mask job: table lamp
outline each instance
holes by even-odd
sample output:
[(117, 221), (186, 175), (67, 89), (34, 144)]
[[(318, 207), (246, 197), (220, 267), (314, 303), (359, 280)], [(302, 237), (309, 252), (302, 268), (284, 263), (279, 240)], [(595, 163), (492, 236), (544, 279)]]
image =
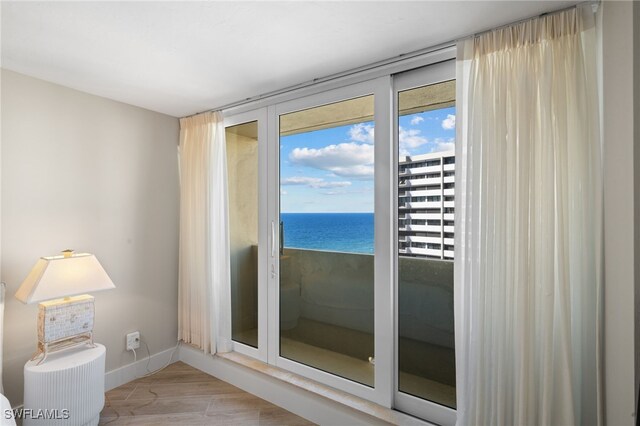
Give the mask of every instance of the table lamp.
[(32, 359), (33, 360), (42, 355), (40, 362), (44, 361), (48, 353), (68, 347), (87, 343), (93, 346), (94, 297), (84, 293), (100, 291), (115, 288), (115, 286), (95, 256), (87, 253), (74, 254), (73, 250), (64, 250), (62, 256), (43, 257), (39, 259), (16, 293), (16, 298), (26, 304), (39, 303), (38, 326), (38, 348)]

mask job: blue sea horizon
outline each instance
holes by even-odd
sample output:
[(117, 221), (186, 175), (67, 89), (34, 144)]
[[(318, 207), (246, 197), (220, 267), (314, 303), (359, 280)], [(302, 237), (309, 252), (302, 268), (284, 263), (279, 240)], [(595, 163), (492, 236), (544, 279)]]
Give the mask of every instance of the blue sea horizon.
[(374, 254), (374, 213), (281, 213), (281, 219), (284, 225), (284, 248), (294, 248), (340, 252)]

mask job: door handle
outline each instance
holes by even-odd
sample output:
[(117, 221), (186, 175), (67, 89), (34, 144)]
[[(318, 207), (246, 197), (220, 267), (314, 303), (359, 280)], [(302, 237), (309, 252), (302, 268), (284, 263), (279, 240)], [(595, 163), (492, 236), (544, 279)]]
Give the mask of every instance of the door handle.
[(274, 258), (275, 258), (275, 223), (273, 220), (271, 223), (271, 257)]

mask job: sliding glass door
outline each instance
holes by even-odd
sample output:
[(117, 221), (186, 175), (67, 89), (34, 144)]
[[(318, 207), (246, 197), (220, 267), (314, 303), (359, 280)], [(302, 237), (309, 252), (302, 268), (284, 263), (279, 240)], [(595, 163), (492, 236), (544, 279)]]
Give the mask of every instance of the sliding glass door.
[(266, 261), (267, 228), (266, 216), (259, 213), (266, 210), (266, 180), (262, 177), (266, 172), (267, 139), (266, 134), (266, 109), (227, 117), (225, 123), (229, 212), (230, 266), (231, 296), (231, 336), (235, 350), (266, 361), (267, 355), (267, 346)]
[[(375, 393), (378, 381), (376, 366), (380, 358), (390, 358), (392, 353), (378, 355), (378, 336), (386, 325), (391, 333), (390, 324), (378, 324), (377, 288), (389, 287), (390, 265), (390, 232), (383, 218), (389, 216), (389, 195), (379, 184), (389, 167), (391, 140), (377, 135), (380, 130), (389, 132), (388, 114), (391, 104), (377, 101), (382, 87), (388, 87), (389, 79), (385, 78), (277, 105), (273, 112), (277, 128), (274, 135), (278, 142), (273, 153), (274, 165), (273, 182), (277, 191), (272, 213), (273, 237), (277, 242), (273, 258), (275, 299), (278, 307), (274, 322), (277, 330), (273, 335), (274, 359), (278, 365), (370, 399), (381, 397)], [(391, 312), (389, 305), (381, 312)]]
[(374, 183), (374, 96), (369, 95), (281, 115), (279, 119), (280, 211), (279, 231), (281, 249), (279, 255), (280, 356), (371, 387), (374, 383)]
[(397, 251), (396, 258), (396, 282), (395, 313), (396, 317), (395, 392), (396, 406), (400, 409), (444, 424), (455, 423), (456, 388), (453, 294), (455, 151), (455, 94), (454, 65), (451, 61), (394, 76), (394, 85), (396, 160), (396, 205), (397, 219), (395, 237)]
[(453, 311), (455, 160), (455, 86), (453, 61), (440, 62), (414, 71), (390, 75), (290, 99), (245, 113), (226, 117), (231, 258), (232, 336), (235, 350), (358, 397), (444, 425), (455, 423), (456, 383)]

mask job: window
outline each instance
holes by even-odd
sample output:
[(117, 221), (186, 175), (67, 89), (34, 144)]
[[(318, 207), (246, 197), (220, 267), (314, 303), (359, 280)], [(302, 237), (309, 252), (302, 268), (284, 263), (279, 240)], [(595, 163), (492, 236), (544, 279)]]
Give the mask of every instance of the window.
[[(427, 237), (419, 237), (413, 228), (398, 234), (398, 239), (410, 239), (411, 245), (398, 250), (397, 267), (397, 375), (396, 404), (411, 413), (424, 413), (424, 407), (416, 401), (423, 400), (454, 408), (456, 404), (456, 382), (453, 303), (453, 228), (453, 210), (453, 206), (445, 203), (454, 199), (454, 185), (453, 181), (455, 157), (455, 80), (446, 80), (425, 84), (429, 79), (428, 72), (416, 71), (396, 78), (398, 163), (401, 168), (408, 160), (421, 162), (436, 170), (427, 169), (424, 178), (428, 185), (424, 199), (430, 203), (416, 205), (411, 214), (415, 219), (410, 223), (427, 225)], [(398, 214), (402, 214), (402, 201), (398, 200)], [(404, 181), (410, 184), (414, 176)]]
[(234, 350), (357, 396), (445, 425), (455, 422), (455, 374), (452, 320), (454, 161), (454, 62), (448, 61), (406, 74), (382, 77), (288, 100), (226, 118), (228, 156), (232, 299), (232, 336)]
[(267, 156), (266, 110), (258, 110), (225, 117), (226, 136), (229, 225), (231, 304), (231, 338), (233, 342), (233, 350), (254, 357), (263, 361), (267, 361), (267, 243), (267, 231), (266, 216), (260, 213), (267, 209), (267, 182), (264, 178)]
[(258, 211), (258, 124), (256, 120), (247, 123), (226, 127), (229, 207), (230, 245), (230, 265), (232, 316), (232, 340), (258, 348), (258, 238)]

